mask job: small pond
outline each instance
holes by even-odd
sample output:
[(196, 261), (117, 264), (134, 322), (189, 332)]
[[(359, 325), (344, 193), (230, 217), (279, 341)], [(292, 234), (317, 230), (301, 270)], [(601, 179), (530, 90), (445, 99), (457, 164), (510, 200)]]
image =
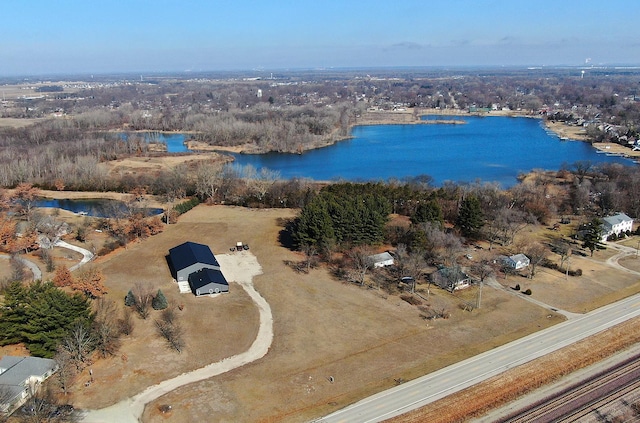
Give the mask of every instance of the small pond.
[(192, 152), (185, 144), (186, 136), (182, 133), (173, 133), (151, 132), (137, 132), (129, 133), (127, 132), (117, 133), (124, 140), (134, 136), (143, 137), (146, 142), (152, 142), (166, 145), (168, 153), (179, 153)]
[[(35, 202), (34, 207), (54, 208), (58, 208), (78, 214), (96, 217), (114, 217), (120, 215), (128, 210), (127, 206), (123, 201), (104, 199), (79, 199), (75, 200), (67, 199), (54, 199), (42, 198)], [(161, 208), (144, 208), (142, 209), (148, 216), (161, 214), (165, 211)]]

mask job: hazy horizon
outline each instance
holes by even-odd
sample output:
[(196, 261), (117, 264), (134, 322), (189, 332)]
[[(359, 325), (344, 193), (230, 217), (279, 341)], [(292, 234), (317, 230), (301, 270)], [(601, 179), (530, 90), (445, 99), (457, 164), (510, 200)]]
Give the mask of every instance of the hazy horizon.
[(462, 0), (437, 3), (409, 0), (398, 2), (362, 1), (288, 1), (270, 2), (243, 0), (232, 3), (213, 1), (194, 4), (165, 0), (144, 0), (96, 2), (33, 0), (5, 5), (2, 22), (3, 32), (0, 43), (0, 76), (58, 74), (153, 73), (304, 69), (447, 67), (596, 66), (634, 66), (640, 64), (640, 46), (631, 17), (640, 15), (640, 2), (613, 0), (605, 3), (592, 0), (569, 0), (546, 5), (499, 0), (479, 2)]

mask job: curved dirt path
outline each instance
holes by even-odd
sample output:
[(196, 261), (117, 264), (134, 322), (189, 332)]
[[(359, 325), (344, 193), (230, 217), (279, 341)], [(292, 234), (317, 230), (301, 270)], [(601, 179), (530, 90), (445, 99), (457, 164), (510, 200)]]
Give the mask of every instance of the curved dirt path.
[(619, 260), (622, 258), (635, 255), (637, 256), (638, 252), (635, 248), (621, 245), (613, 243), (605, 243), (606, 246), (611, 248), (619, 252), (605, 261), (607, 265), (621, 271), (640, 276), (640, 272), (635, 271), (627, 268), (619, 264)]
[(73, 271), (80, 267), (88, 262), (94, 258), (94, 254), (89, 251), (85, 249), (68, 243), (60, 240), (59, 240), (53, 245), (60, 247), (72, 250), (80, 253), (83, 255), (83, 259), (75, 265), (70, 267), (68, 271)]
[[(80, 262), (69, 268), (70, 271), (73, 271), (80, 267), (88, 262), (93, 259), (94, 255), (89, 251), (80, 247), (58, 240), (54, 245), (59, 247), (73, 250), (78, 252), (82, 254), (83, 258)], [(34, 281), (38, 280), (42, 280), (42, 272), (38, 266), (33, 262), (25, 258), (17, 256), (16, 259), (22, 263), (25, 266), (32, 272)], [(5, 254), (0, 254), (0, 258), (9, 260), (10, 256)]]
[(248, 364), (261, 358), (269, 351), (273, 338), (273, 319), (269, 304), (253, 287), (253, 277), (262, 273), (261, 269), (254, 255), (247, 252), (243, 252), (230, 255), (224, 255), (216, 256), (227, 280), (237, 282), (247, 293), (252, 299), (258, 308), (260, 317), (260, 324), (257, 336), (249, 349), (242, 353), (229, 357), (195, 370), (164, 381), (149, 387), (142, 392), (130, 398), (108, 407), (98, 410), (86, 410), (81, 420), (87, 423), (130, 423), (139, 422), (145, 408), (146, 404), (182, 386), (210, 378)]
[[(33, 262), (22, 257), (16, 256), (16, 259), (31, 271), (33, 276), (33, 281), (42, 280), (42, 273), (38, 266)], [(7, 254), (0, 254), (0, 259), (5, 259), (10, 260), (11, 256)]]

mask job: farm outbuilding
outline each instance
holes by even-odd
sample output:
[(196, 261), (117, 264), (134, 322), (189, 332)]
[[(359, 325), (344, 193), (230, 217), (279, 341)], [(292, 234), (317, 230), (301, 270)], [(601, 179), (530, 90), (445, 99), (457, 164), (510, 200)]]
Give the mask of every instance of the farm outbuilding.
[(228, 292), (228, 284), (224, 276), (221, 271), (220, 265), (208, 246), (192, 242), (186, 242), (169, 250), (169, 261), (172, 274), (179, 285), (188, 283), (192, 292), (196, 295), (201, 295), (219, 292)]
[(193, 293), (197, 296), (209, 294), (228, 292), (229, 290), (229, 286), (227, 281), (221, 271), (208, 268), (204, 268), (189, 275), (189, 284)]

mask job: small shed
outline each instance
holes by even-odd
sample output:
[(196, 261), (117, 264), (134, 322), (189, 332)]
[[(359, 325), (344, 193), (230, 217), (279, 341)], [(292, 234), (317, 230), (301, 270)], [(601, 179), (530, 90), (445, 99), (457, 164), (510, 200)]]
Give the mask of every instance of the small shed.
[(379, 254), (368, 256), (368, 260), (372, 263), (375, 268), (379, 268), (383, 267), (392, 266), (394, 263), (394, 259), (392, 255), (388, 252), (384, 252)]
[(169, 250), (170, 261), (172, 269), (172, 273), (177, 282), (189, 281), (189, 275), (202, 269), (207, 268), (220, 271), (220, 266), (218, 262), (208, 246), (192, 242), (186, 242)]
[(212, 294), (224, 293), (229, 292), (229, 286), (226, 279), (220, 270), (217, 270), (208, 268), (204, 268), (189, 275), (189, 284), (193, 293), (197, 296)]

